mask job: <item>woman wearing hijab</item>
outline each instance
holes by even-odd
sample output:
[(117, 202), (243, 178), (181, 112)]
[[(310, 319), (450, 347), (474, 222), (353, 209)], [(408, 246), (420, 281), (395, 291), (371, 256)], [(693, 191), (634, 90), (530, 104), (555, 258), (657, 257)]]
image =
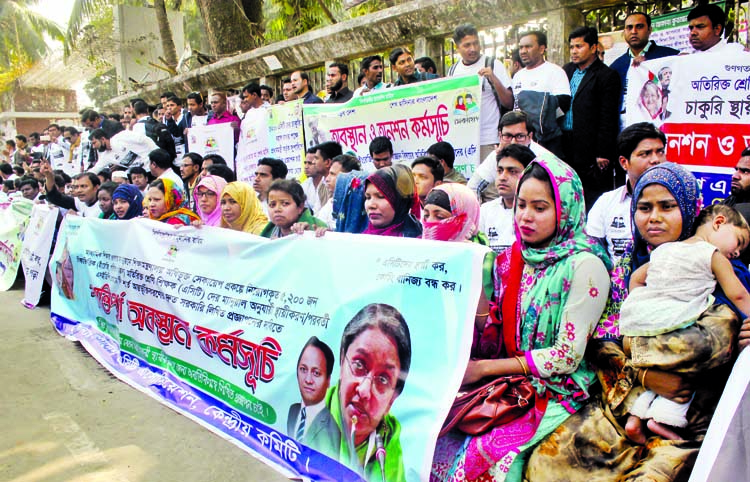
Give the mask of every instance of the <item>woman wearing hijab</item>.
[(255, 192), (250, 185), (242, 182), (233, 182), (226, 185), (223, 190), (221, 196), (221, 227), (254, 234), (259, 235), (269, 221), (264, 212), (262, 206)]
[(454, 431), (438, 439), (432, 467), (432, 478), (440, 480), (521, 480), (525, 458), (533, 447), (580, 408), (589, 399), (589, 390), (596, 380), (595, 373), (584, 357), (587, 341), (594, 330), (603, 310), (609, 289), (609, 257), (598, 242), (584, 233), (585, 209), (581, 180), (570, 167), (555, 157), (534, 160), (525, 170), (519, 182), (514, 211), (516, 243), (497, 257), (495, 265), (495, 299), (498, 303), (487, 324), (476, 327), (472, 353), (464, 378), (465, 384), (502, 379), (514, 387), (532, 387), (532, 395), (526, 401), (527, 411), (507, 418), (487, 431), (474, 436)]
[(403, 165), (395, 165), (379, 169), (368, 176), (365, 182), (365, 209), (369, 222), (364, 234), (415, 238), (421, 236), (422, 228), (418, 220), (420, 205), (413, 176), (411, 170)]
[(195, 213), (188, 208), (188, 201), (183, 190), (179, 187), (171, 180), (167, 178), (161, 178), (154, 181), (149, 185), (148, 194), (148, 211), (150, 219), (178, 226), (185, 226), (190, 225), (192, 221), (200, 219)]
[(194, 203), (197, 208), (197, 214), (200, 216), (202, 224), (210, 226), (220, 226), (222, 218), (220, 200), (223, 190), (228, 185), (224, 178), (214, 175), (207, 175), (200, 180), (193, 190)]
[(116, 188), (112, 196), (114, 215), (112, 219), (127, 220), (143, 215), (143, 196), (138, 187), (132, 184), (122, 184)]
[[(716, 292), (716, 303), (705, 311), (693, 325), (674, 332), (652, 337), (642, 337), (625, 349), (619, 329), (620, 305), (628, 295), (627, 279), (632, 272), (649, 261), (652, 250), (666, 243), (684, 240), (692, 234), (701, 202), (698, 184), (694, 176), (682, 166), (667, 161), (645, 171), (634, 187), (631, 210), (634, 241), (612, 273), (612, 291), (606, 310), (589, 344), (590, 359), (594, 362), (602, 392), (579, 412), (569, 418), (536, 449), (529, 460), (526, 475), (529, 480), (540, 481), (575, 480), (601, 481), (608, 480), (687, 480), (724, 387), (735, 354), (739, 317)], [(637, 396), (647, 389), (676, 402), (692, 401), (688, 415), (688, 425), (679, 432), (682, 440), (669, 440), (655, 434), (649, 437), (645, 445), (629, 439), (624, 429), (628, 411)], [(664, 354), (654, 361), (654, 367), (643, 367), (650, 362), (640, 354), (656, 351)], [(694, 366), (710, 363), (714, 368), (696, 373)], [(666, 361), (680, 371), (665, 371), (659, 367)]]

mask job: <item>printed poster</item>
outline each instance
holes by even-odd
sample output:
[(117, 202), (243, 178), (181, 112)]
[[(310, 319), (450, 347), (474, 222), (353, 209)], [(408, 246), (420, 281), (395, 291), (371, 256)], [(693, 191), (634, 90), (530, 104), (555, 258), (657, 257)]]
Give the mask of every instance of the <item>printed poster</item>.
[(37, 306), (41, 295), (43, 284), (47, 270), (59, 212), (59, 208), (46, 204), (34, 204), (29, 224), (26, 230), (22, 246), (21, 261), (25, 278), (25, 292), (22, 304), (28, 308), (32, 309)]
[(394, 149), (393, 162), (410, 165), (413, 160), (426, 154), (427, 149), (436, 142), (447, 141), (453, 146), (456, 154), (454, 169), (469, 178), (480, 161), (479, 147), (481, 91), (480, 76), (472, 75), (463, 77), (452, 77), (381, 90), (371, 94), (355, 98), (344, 104), (313, 104), (303, 106), (306, 148), (327, 141), (334, 141), (341, 144), (344, 152), (350, 151), (359, 158), (365, 170), (374, 170), (368, 146), (374, 137), (381, 136), (391, 138)]
[(224, 123), (200, 126), (194, 126), (188, 130), (188, 142), (190, 147), (190, 151), (197, 153), (204, 157), (210, 154), (217, 154), (226, 160), (228, 165), (231, 167), (234, 159), (234, 130), (229, 123)]
[[(670, 47), (686, 53), (693, 53), (694, 51), (689, 41), (689, 23), (687, 19), (692, 9), (686, 9), (662, 15), (652, 17), (652, 33), (650, 37), (657, 45)], [(725, 10), (725, 2), (715, 3), (723, 10)]]
[[(209, 227), (179, 229), (149, 220), (119, 222), (73, 217), (62, 228), (50, 266), (55, 282), (52, 295), (52, 320), (59, 332), (82, 343), (93, 356), (121, 379), (231, 441), (291, 477), (341, 481), (358, 480), (418, 481), (428, 479), (435, 441), (461, 381), (468, 360), (480, 287), (484, 249), (478, 245), (331, 233), (320, 239), (309, 233), (273, 241), (239, 232)], [(383, 446), (384, 458), (375, 457), (376, 448)]]
[(21, 252), (24, 233), (29, 220), (34, 203), (24, 198), (20, 198), (8, 203), (0, 204), (0, 291), (7, 291), (14, 284), (21, 259)]
[(302, 125), (302, 100), (288, 102), (280, 105), (266, 106), (256, 109), (250, 109), (243, 120), (236, 162), (238, 180), (252, 184), (259, 159), (269, 157), (282, 160), (286, 165), (288, 169), (287, 179), (299, 179), (303, 172), (303, 165), (305, 148)]
[(667, 137), (666, 155), (668, 160), (687, 165), (701, 182), (705, 205), (720, 201), (730, 194), (731, 182), (730, 177), (742, 151), (750, 144), (750, 54), (735, 44), (729, 44), (722, 53), (702, 53), (645, 61), (637, 68), (628, 70), (628, 85), (637, 86), (627, 92), (626, 125), (644, 121), (652, 122), (663, 130)]

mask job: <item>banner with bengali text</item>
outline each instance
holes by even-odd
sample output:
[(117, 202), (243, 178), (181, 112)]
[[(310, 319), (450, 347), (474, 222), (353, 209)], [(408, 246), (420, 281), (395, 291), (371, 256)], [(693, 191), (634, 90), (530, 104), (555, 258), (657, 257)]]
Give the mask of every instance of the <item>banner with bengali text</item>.
[[(688, 53), (694, 52), (689, 40), (688, 16), (693, 9), (690, 9), (684, 9), (653, 17), (651, 22), (652, 32), (649, 39), (653, 41), (660, 46), (670, 47)], [(725, 2), (719, 2), (715, 4), (725, 11)]]
[(21, 259), (21, 255), (24, 232), (28, 224), (34, 202), (21, 198), (8, 203), (0, 203), (0, 291), (6, 291), (11, 288), (15, 281)]
[[(81, 342), (92, 355), (120, 379), (196, 421), (289, 476), (319, 480), (383, 480), (373, 444), (383, 447), (385, 480), (427, 480), (437, 435), (461, 382), (469, 356), (485, 249), (471, 243), (450, 243), (334, 233), (316, 239), (313, 232), (272, 241), (244, 233), (216, 228), (176, 228), (145, 219), (123, 222), (72, 217), (60, 232), (50, 266), (55, 284), (52, 291), (52, 322), (61, 334)], [(300, 403), (304, 398), (313, 418), (300, 433)], [(360, 458), (348, 457), (351, 442)], [(314, 348), (305, 345), (317, 336)]]
[(211, 154), (217, 154), (224, 158), (229, 166), (232, 167), (234, 158), (234, 130), (229, 123), (223, 123), (201, 126), (194, 126), (188, 130), (188, 142), (190, 147), (190, 151), (197, 153), (204, 157)]
[(344, 104), (312, 104), (303, 106), (306, 147), (326, 141), (334, 141), (341, 144), (344, 152), (353, 151), (365, 169), (374, 169), (368, 147), (372, 139), (378, 136), (386, 136), (392, 140), (394, 149), (393, 161), (410, 165), (415, 158), (425, 155), (428, 147), (437, 142), (446, 141), (453, 146), (456, 155), (454, 169), (469, 178), (479, 162), (479, 146), (481, 91), (480, 77), (476, 75), (446, 78), (376, 91), (368, 95), (356, 97)]
[(250, 109), (242, 123), (236, 162), (238, 180), (250, 183), (254, 180), (256, 168), (260, 159), (266, 157), (281, 159), (287, 166), (288, 170), (287, 179), (298, 178), (304, 173), (302, 167), (305, 149), (302, 125), (302, 100), (267, 106), (256, 109)]
[(39, 302), (50, 257), (55, 228), (60, 209), (52, 205), (40, 203), (34, 205), (28, 226), (25, 232), (22, 248), (21, 262), (25, 278), (25, 292), (22, 304), (28, 308), (35, 308)]
[(701, 181), (705, 205), (727, 198), (730, 192), (730, 176), (742, 152), (750, 143), (750, 53), (742, 51), (741, 47), (729, 44), (721, 53), (702, 53), (645, 61), (637, 68), (628, 70), (628, 85), (638, 86), (627, 93), (627, 125), (644, 121), (652, 122), (663, 130), (667, 137), (666, 155), (668, 160), (687, 165)]

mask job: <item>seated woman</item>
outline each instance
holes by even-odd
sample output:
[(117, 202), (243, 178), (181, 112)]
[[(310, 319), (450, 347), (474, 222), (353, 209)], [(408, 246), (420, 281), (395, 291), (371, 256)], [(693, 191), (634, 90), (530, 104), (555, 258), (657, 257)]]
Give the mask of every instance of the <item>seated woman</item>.
[[(633, 244), (613, 273), (613, 291), (606, 311), (590, 344), (589, 351), (603, 390), (589, 404), (559, 427), (530, 456), (525, 476), (532, 481), (585, 480), (593, 482), (616, 480), (687, 480), (728, 375), (736, 343), (739, 320), (735, 312), (725, 304), (715, 304), (706, 310), (692, 326), (656, 336), (635, 338), (639, 343), (630, 343), (629, 354), (623, 348), (619, 324), (620, 305), (628, 294), (627, 282), (631, 273), (649, 261), (652, 250), (666, 243), (685, 240), (692, 234), (701, 192), (694, 176), (680, 165), (663, 163), (647, 170), (639, 179), (634, 189), (631, 213), (634, 236)], [(628, 439), (625, 429), (628, 412), (643, 390), (650, 390), (660, 396), (678, 403), (690, 402), (686, 427), (676, 430), (682, 440), (670, 440), (649, 433), (645, 444)], [(636, 367), (634, 360), (645, 360), (644, 353), (661, 353), (653, 367)], [(681, 367), (679, 374), (670, 372), (670, 367)], [(702, 369), (690, 369), (690, 360), (701, 359), (691, 365)]]
[(328, 226), (325, 222), (312, 216), (309, 209), (305, 208), (305, 194), (301, 186), (297, 181), (280, 179), (273, 182), (269, 188), (268, 197), (268, 209), (271, 220), (262, 231), (260, 235), (267, 238), (276, 239), (292, 234), (292, 226), (298, 223), (307, 223), (311, 228)]
[(493, 297), (494, 285), (492, 273), (496, 256), (494, 251), (489, 249), (489, 242), (486, 236), (478, 230), (480, 214), (480, 205), (476, 195), (473, 191), (464, 185), (457, 183), (446, 183), (435, 187), (427, 194), (422, 212), (423, 238), (441, 241), (472, 242), (488, 247), (484, 260), (483, 273), (483, 294), (478, 305), (475, 322), (483, 326), (489, 313), (489, 300)]
[(221, 177), (212, 175), (207, 175), (200, 180), (193, 190), (194, 203), (197, 208), (197, 213), (200, 217), (201, 224), (212, 226), (220, 226), (222, 217), (221, 213), (220, 198), (224, 189), (227, 185), (227, 181)]
[(523, 374), (534, 389), (534, 400), (525, 414), (500, 424), (480, 435), (467, 435), (453, 431), (438, 439), (432, 469), (432, 478), (438, 480), (521, 480), (524, 458), (534, 446), (583, 405), (595, 380), (594, 373), (584, 358), (587, 341), (602, 313), (609, 289), (608, 256), (604, 249), (584, 232), (585, 210), (581, 181), (572, 169), (556, 157), (534, 160), (525, 170), (519, 182), (514, 215), (517, 239), (511, 247), (498, 256), (495, 265), (495, 298), (498, 304), (487, 324), (477, 327), (472, 353), (464, 378), (465, 384)]
[(261, 204), (255, 192), (250, 185), (243, 182), (233, 182), (226, 185), (221, 194), (221, 227), (228, 228), (237, 231), (241, 231), (257, 235), (263, 230), (269, 220), (265, 215)]
[(143, 212), (143, 196), (138, 187), (132, 184), (122, 184), (116, 188), (112, 196), (114, 215), (112, 219), (127, 220), (142, 216)]
[(159, 221), (177, 226), (188, 226), (192, 221), (200, 219), (195, 213), (187, 208), (188, 204), (184, 191), (171, 180), (167, 178), (162, 178), (156, 180), (149, 184), (149, 188), (147, 192), (149, 218), (153, 220)]
[[(336, 425), (316, 432), (307, 442), (312, 448), (341, 461), (370, 482), (397, 482), (406, 480), (400, 443), (400, 422), (388, 412), (398, 396), (402, 393), (410, 368), (412, 351), (409, 328), (400, 312), (389, 304), (373, 303), (362, 308), (344, 328), (340, 345), (340, 375), (338, 384), (328, 389), (325, 398), (325, 404)], [(381, 442), (386, 452), (382, 462), (376, 457), (374, 447)]]
[(364, 205), (369, 222), (364, 234), (415, 238), (420, 236), (422, 232), (422, 227), (419, 222), (420, 205), (414, 180), (411, 170), (403, 165), (395, 165), (379, 169), (368, 176), (365, 182), (365, 201)]
[(119, 185), (111, 181), (105, 181), (100, 185), (97, 196), (101, 213), (99, 217), (101, 219), (115, 219), (113, 208), (113, 194)]

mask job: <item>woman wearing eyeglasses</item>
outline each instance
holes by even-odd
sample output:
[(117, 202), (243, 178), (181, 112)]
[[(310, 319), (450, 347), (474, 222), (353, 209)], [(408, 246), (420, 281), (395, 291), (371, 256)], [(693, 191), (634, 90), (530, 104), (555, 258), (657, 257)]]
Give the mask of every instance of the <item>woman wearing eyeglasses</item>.
[(318, 438), (308, 441), (311, 447), (324, 453), (338, 454), (338, 459), (369, 481), (400, 481), (405, 479), (400, 440), (400, 424), (389, 411), (393, 403), (403, 390), (411, 361), (411, 344), (408, 326), (399, 311), (387, 304), (370, 304), (361, 309), (347, 325), (343, 331), (340, 350), (340, 376), (339, 383), (327, 391), (325, 402), (341, 433), (320, 433)]

